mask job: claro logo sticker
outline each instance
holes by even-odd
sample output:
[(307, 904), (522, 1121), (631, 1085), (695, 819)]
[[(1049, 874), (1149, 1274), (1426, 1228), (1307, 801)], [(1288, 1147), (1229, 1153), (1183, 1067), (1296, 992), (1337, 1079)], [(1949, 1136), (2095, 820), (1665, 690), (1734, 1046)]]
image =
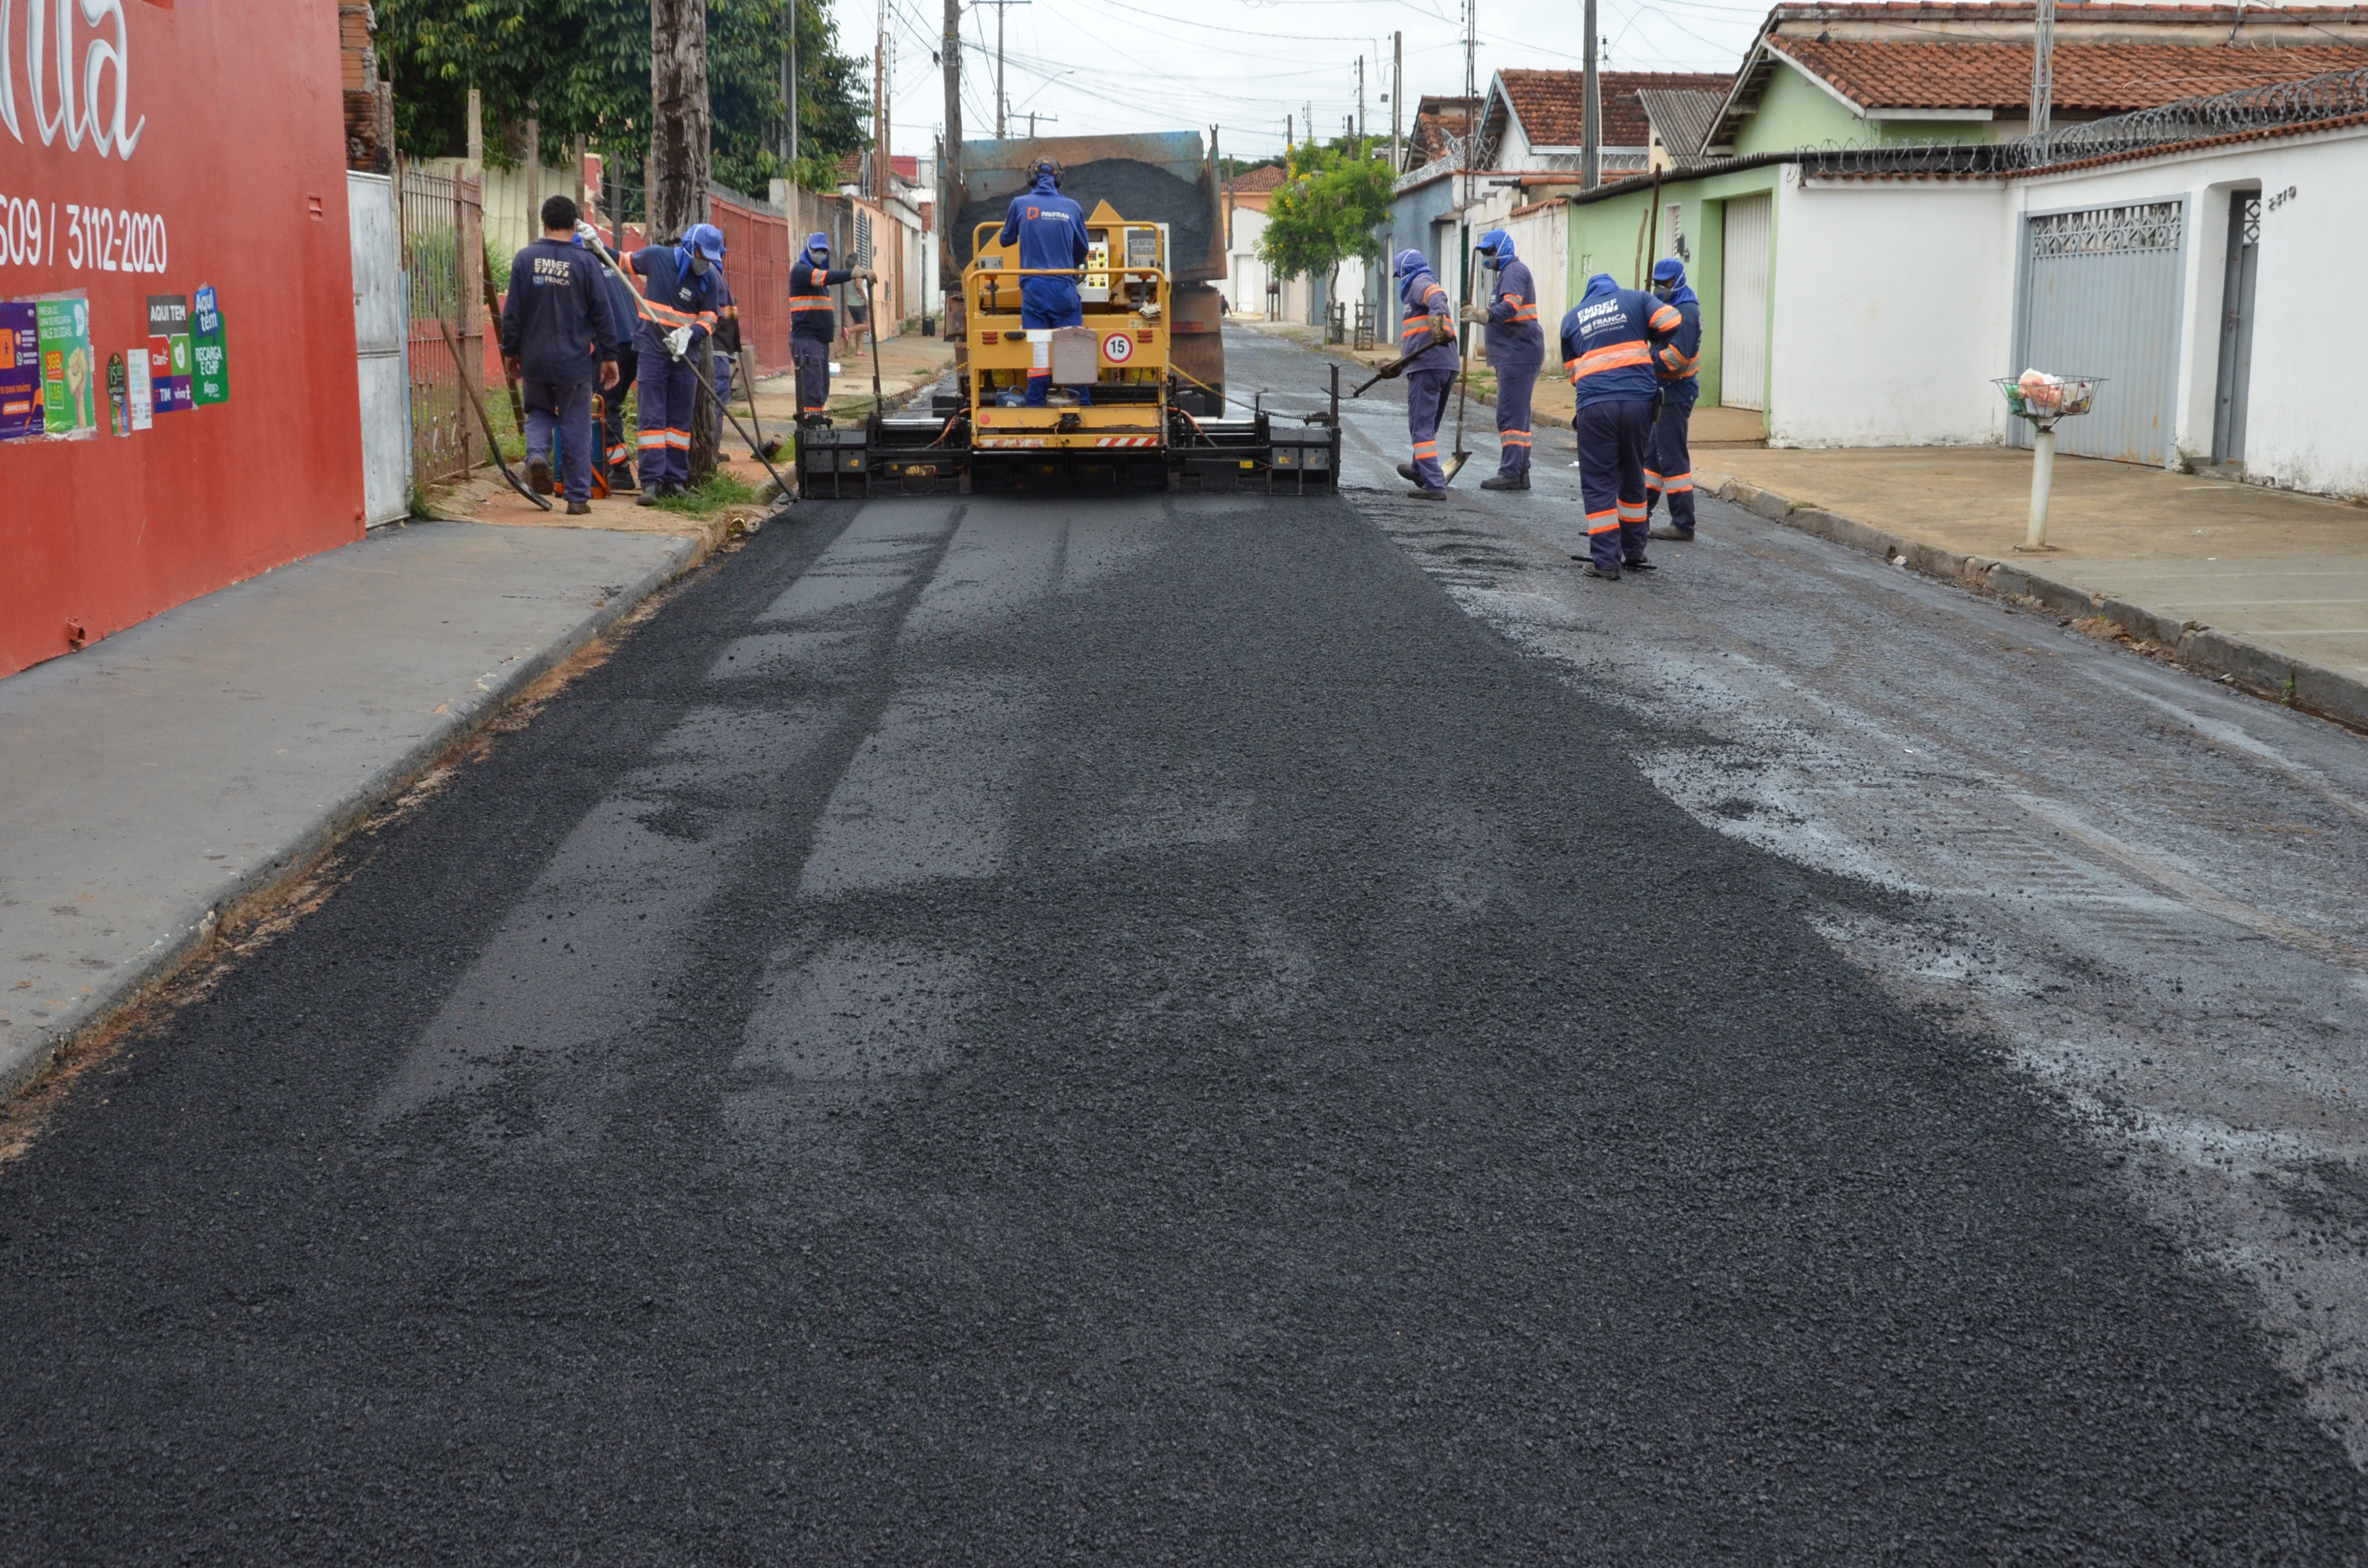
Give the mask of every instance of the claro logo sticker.
[(145, 116), (129, 128), (128, 30), (121, 0), (0, 0), (0, 123), (19, 142), (25, 142), (27, 121), (47, 147), (63, 136), (68, 150), (79, 150), (86, 139), (97, 153), (129, 159), (145, 128)]

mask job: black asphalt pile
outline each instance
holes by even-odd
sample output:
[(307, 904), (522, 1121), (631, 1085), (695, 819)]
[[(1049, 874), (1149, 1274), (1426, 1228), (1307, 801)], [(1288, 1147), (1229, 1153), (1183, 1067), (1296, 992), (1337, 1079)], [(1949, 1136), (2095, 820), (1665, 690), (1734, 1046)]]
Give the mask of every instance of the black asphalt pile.
[[(1212, 206), (1207, 190), (1158, 166), (1131, 159), (1100, 159), (1063, 170), (1061, 189), (1090, 216), (1102, 199), (1125, 220), (1168, 222), (1170, 256), (1178, 270), (1190, 270), (1208, 256), (1213, 237)], [(966, 203), (961, 210), (955, 240), (956, 261), (966, 267), (972, 255), (971, 238), (978, 223), (1002, 223), (1008, 214), (1010, 197)]]
[(2352, 1562), (2367, 1539), (2362, 1483), (2228, 1301), (2133, 1213), (2096, 1159), (1998, 1064), (1893, 1003), (1808, 929), (1799, 874), (1691, 822), (1633, 770), (1640, 733), (1468, 619), (1345, 503), (1150, 499), (1067, 504), (916, 502), (869, 509), (808, 573), (848, 507), (760, 534), (413, 817), (370, 835), (343, 892), (75, 1090), (43, 1139), (0, 1172), (0, 1554), (11, 1562)]

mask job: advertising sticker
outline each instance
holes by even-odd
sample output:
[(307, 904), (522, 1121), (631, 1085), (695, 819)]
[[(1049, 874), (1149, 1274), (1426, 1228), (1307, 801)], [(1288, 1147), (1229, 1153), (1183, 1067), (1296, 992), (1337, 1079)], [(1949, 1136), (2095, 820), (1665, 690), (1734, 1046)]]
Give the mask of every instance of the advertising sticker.
[(96, 434), (99, 371), (94, 361), (88, 336), (88, 304), (85, 295), (73, 294), (36, 300), (46, 430), (52, 438), (81, 438)]
[(150, 352), (144, 344), (132, 349), (127, 357), (129, 405), (131, 428), (136, 432), (153, 428), (153, 406), (150, 372)]
[(36, 307), (28, 301), (0, 301), (0, 441), (41, 435), (44, 424)]
[(106, 364), (106, 381), (108, 414), (108, 429), (115, 437), (127, 437), (131, 434), (128, 374), (125, 359), (121, 353), (109, 355)]
[(200, 405), (225, 403), (228, 395), (224, 330), (215, 290), (208, 284), (199, 288), (195, 296), (191, 341), (193, 369), (192, 395), (194, 403)]
[(152, 394), (154, 414), (186, 411), (192, 407), (191, 362), (188, 298), (180, 295), (153, 295), (148, 298)]

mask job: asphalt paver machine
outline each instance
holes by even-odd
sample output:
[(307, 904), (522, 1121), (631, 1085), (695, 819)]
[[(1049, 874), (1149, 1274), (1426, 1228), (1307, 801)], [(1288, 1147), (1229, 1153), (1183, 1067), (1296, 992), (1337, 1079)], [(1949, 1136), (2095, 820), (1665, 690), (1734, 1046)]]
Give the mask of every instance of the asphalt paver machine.
[[(1340, 451), (1336, 366), (1328, 411), (1292, 417), (1225, 394), (1212, 290), (1178, 280), (1176, 222), (1123, 211), (1091, 188), (1099, 180), (1127, 187), (1129, 171), (1103, 159), (1064, 185), (1087, 209), (1087, 262), (1078, 281), (1083, 324), (1044, 332), (1053, 390), (1045, 407), (1024, 403), (1039, 346), (1020, 322), (1022, 271), (1015, 247), (999, 243), (1002, 216), (991, 197), (966, 204), (959, 304), (955, 390), (902, 412), (872, 415), (860, 426), (802, 429), (797, 468), (803, 495), (834, 497), (1036, 489), (1119, 492), (1176, 489), (1303, 494), (1335, 489)], [(1003, 162), (1028, 161), (1076, 138), (966, 144), (964, 152), (1015, 149)], [(1160, 188), (1136, 175), (1132, 187), (1154, 206)]]

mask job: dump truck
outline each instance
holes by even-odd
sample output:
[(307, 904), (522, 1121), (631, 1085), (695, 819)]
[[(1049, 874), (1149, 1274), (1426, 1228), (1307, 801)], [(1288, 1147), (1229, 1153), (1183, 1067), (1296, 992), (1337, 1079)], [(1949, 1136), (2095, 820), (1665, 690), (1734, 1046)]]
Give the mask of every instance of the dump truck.
[[(1330, 410), (1292, 418), (1227, 393), (1217, 280), (1224, 277), (1226, 243), (1216, 168), (1196, 133), (966, 142), (947, 254), (960, 285), (948, 292), (947, 333), (957, 345), (953, 392), (934, 393), (927, 406), (871, 415), (859, 426), (803, 429), (797, 465), (802, 494), (829, 497), (1035, 488), (1133, 490), (1190, 489), (1311, 494), (1334, 488), (1339, 460), (1337, 368)], [(1021, 403), (1035, 346), (1021, 324), (1019, 258), (998, 239), (1011, 198), (1030, 186), (1030, 170), (1045, 156), (1063, 165), (1063, 192), (1085, 210), (1088, 258), (1078, 286), (1084, 324), (1048, 333), (1054, 386), (1091, 385), (1089, 404), (1030, 408)]]

